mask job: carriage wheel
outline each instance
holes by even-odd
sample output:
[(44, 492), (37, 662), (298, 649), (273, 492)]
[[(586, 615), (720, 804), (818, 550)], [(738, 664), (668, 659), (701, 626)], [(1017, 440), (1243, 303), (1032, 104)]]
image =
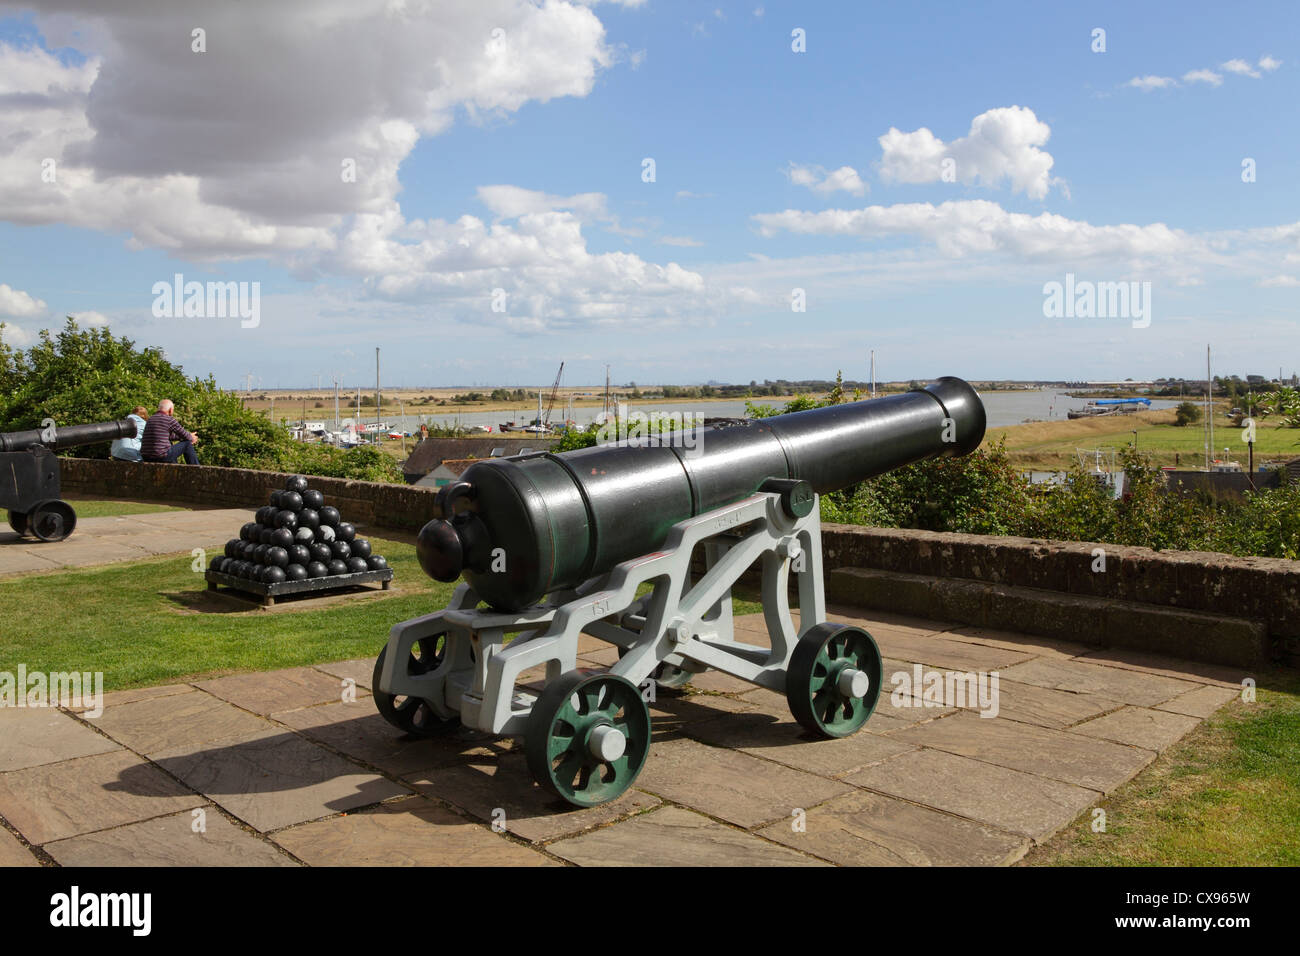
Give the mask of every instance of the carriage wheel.
[(879, 649), (871, 635), (861, 628), (825, 621), (811, 628), (801, 636), (793, 652), (787, 669), (786, 696), (793, 716), (806, 729), (820, 736), (832, 738), (849, 736), (861, 728), (875, 709), (881, 690), (883, 663)]
[(651, 726), (650, 712), (638, 688), (622, 676), (578, 671), (567, 672), (549, 684), (534, 705), (528, 723), (524, 747), (529, 768), (541, 786), (577, 807), (589, 807), (612, 801), (628, 789), (643, 767), (649, 750)]
[(37, 503), (27, 517), (28, 528), (39, 540), (47, 542), (56, 542), (67, 538), (76, 527), (76, 513), (68, 503), (58, 499), (50, 499)]
[(10, 510), (8, 513), (8, 521), (12, 529), (21, 536), (25, 536), (28, 532), (27, 513), (23, 512)]

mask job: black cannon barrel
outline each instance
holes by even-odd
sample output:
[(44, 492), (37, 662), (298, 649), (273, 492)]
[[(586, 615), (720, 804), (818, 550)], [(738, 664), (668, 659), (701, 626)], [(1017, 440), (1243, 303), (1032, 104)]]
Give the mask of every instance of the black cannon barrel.
[(117, 421), (67, 426), (56, 426), (53, 441), (44, 441), (42, 428), (9, 433), (0, 433), (0, 452), (25, 450), (36, 445), (44, 445), (52, 449), (62, 449), (124, 438), (136, 437), (136, 423), (130, 419)]
[[(961, 456), (977, 449), (985, 434), (986, 414), (977, 392), (963, 380), (947, 376), (921, 389), (877, 399), (830, 406), (675, 436), (598, 446), (565, 453), (479, 461), (439, 494), (443, 515), (427, 524), (419, 535), (418, 554), (423, 570), (438, 580), (451, 581), (462, 573), (482, 598), (498, 610), (520, 611), (550, 592), (572, 586), (621, 562), (660, 548), (673, 524), (754, 494), (768, 478), (804, 480), (820, 495), (924, 459)], [(457, 512), (456, 500), (466, 498), (469, 508)]]

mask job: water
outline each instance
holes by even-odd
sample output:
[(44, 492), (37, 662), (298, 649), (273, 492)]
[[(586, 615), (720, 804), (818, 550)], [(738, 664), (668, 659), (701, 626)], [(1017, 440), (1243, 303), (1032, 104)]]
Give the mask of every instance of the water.
[[(1032, 390), (989, 393), (982, 395), (990, 429), (1032, 421), (1066, 420), (1066, 411), (1086, 405), (1086, 399), (1074, 398), (1053, 389)], [(537, 416), (535, 405), (496, 411), (470, 411), (383, 417), (398, 431), (417, 433), (421, 423), (435, 424), (488, 425), (497, 433), (501, 422), (529, 423)], [(746, 400), (731, 401), (674, 401), (632, 404), (627, 409), (644, 414), (696, 414), (708, 417), (744, 418), (746, 414)], [(573, 420), (582, 428), (602, 413), (602, 407), (574, 407)], [(1152, 399), (1150, 409), (1171, 408), (1178, 404), (1177, 400)], [(780, 407), (783, 402), (760, 398), (752, 400), (757, 404), (774, 404)], [(565, 411), (557, 409), (556, 418), (562, 416)]]

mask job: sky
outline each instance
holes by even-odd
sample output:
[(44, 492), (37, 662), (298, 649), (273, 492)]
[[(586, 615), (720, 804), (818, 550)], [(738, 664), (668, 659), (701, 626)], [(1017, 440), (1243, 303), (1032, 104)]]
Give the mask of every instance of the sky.
[[(1300, 47), (1300, 4), (1280, 3), (749, 3), (384, 0), (283, 0), (270, 4), (175, 0), (43, 0), (37, 5), (0, 3), (0, 338), (20, 348), (68, 316), (161, 349), (188, 372), (234, 387), (372, 386), (378, 347), (386, 386), (549, 385), (563, 360), (565, 384), (649, 383), (867, 377), (874, 348), (878, 379), (1121, 379), (1203, 375), (1207, 343), (1220, 373), (1277, 375), (1300, 369)], [(220, 308), (226, 291), (244, 294), (239, 315)]]

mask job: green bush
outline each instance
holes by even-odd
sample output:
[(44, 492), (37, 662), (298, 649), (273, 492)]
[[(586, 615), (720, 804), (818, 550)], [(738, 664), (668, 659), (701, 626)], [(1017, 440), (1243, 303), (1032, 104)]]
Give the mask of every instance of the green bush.
[(1176, 426), (1184, 426), (1195, 423), (1201, 420), (1202, 416), (1202, 411), (1199, 406), (1192, 402), (1185, 401), (1176, 406), (1175, 419)]
[[(114, 338), (109, 329), (82, 329), (70, 317), (60, 332), (42, 331), (37, 343), (23, 353), (3, 342), (3, 324), (0, 333), (0, 432), (36, 428), (46, 416), (63, 425), (124, 419), (137, 404), (153, 410), (164, 397), (174, 400), (178, 420), (189, 430), (200, 434), (199, 455), (204, 464), (313, 474), (323, 476), (397, 482), (404, 481), (398, 462), (378, 449), (364, 446), (346, 451), (328, 446), (301, 443), (262, 415), (245, 408), (236, 393), (219, 390), (212, 379), (187, 378), (180, 367), (169, 363), (158, 348), (138, 348), (127, 337)], [(108, 457), (109, 443), (98, 443), (69, 451), (80, 457)]]

